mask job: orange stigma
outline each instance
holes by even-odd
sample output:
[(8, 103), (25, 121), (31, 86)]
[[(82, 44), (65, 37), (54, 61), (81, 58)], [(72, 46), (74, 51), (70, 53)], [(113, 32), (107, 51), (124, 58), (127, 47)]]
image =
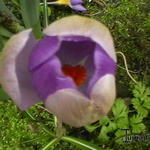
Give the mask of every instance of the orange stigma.
[(86, 70), (83, 66), (79, 65), (75, 66), (68, 65), (64, 65), (62, 68), (63, 73), (67, 76), (71, 77), (74, 81), (76, 84), (76, 85), (80, 86), (81, 85), (86, 81), (87, 77)]

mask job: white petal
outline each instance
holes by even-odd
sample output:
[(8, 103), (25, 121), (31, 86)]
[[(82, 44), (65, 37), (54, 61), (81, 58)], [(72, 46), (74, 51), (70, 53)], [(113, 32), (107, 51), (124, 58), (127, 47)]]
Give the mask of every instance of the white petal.
[(109, 74), (106, 75), (99, 79), (93, 87), (91, 94), (91, 97), (97, 105), (103, 109), (103, 111), (106, 115), (109, 112), (112, 106), (116, 96), (115, 78), (113, 75)]
[(106, 103), (102, 101), (104, 100), (100, 100), (102, 104), (102, 105), (98, 106), (94, 101), (95, 100), (90, 100), (83, 95), (78, 91), (74, 89), (64, 89), (58, 91), (52, 95), (49, 96), (45, 104), (47, 109), (53, 114), (57, 116), (59, 118), (64, 122), (70, 125), (75, 127), (79, 127), (87, 125), (94, 122), (98, 120), (103, 116), (106, 115), (104, 108), (102, 108), (103, 104), (104, 103)]
[(113, 41), (112, 37), (107, 27), (101, 23), (93, 19), (81, 16), (75, 16), (77, 15), (73, 16), (66, 17), (57, 21), (56, 21), (48, 26), (44, 31), (45, 34), (48, 35), (59, 35), (57, 36), (77, 35), (89, 37), (98, 44), (103, 47), (103, 48), (110, 56), (115, 62), (116, 60), (116, 56)]
[(33, 47), (36, 43), (37, 42), (34, 37), (31, 30), (26, 30), (22, 32), (19, 32), (21, 33), (15, 35), (9, 40), (4, 49), (0, 60), (0, 82), (2, 86), (7, 93), (21, 109), (25, 109), (27, 108), (36, 102), (39, 101), (39, 97), (36, 94), (32, 86), (30, 76), (28, 70), (28, 60)]
[(59, 118), (64, 122), (72, 126), (79, 127), (87, 125), (94, 122), (98, 120), (107, 114), (110, 110), (112, 106), (115, 99), (115, 79), (113, 75), (106, 75), (100, 79), (94, 86), (91, 95), (91, 101), (78, 91), (74, 89), (66, 89), (60, 90), (53, 94), (49, 96), (45, 104), (48, 110)]

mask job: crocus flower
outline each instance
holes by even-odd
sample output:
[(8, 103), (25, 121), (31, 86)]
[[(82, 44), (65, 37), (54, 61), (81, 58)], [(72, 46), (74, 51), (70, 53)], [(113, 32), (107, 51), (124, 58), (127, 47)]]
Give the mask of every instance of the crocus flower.
[(66, 5), (70, 7), (75, 10), (80, 11), (86, 11), (86, 8), (82, 6), (83, 2), (82, 0), (58, 0), (54, 2), (47, 2), (48, 6), (50, 4), (57, 4), (62, 5)]
[(107, 114), (113, 104), (115, 97), (115, 79), (116, 57), (112, 38), (108, 29), (104, 25), (97, 21), (89, 18), (78, 16), (69, 16), (54, 22), (44, 30), (45, 37), (40, 40), (36, 40), (34, 37), (31, 29), (23, 31), (14, 36), (9, 40), (4, 49), (0, 61), (0, 83), (4, 89), (18, 106), (20, 109), (24, 110), (39, 101), (43, 101), (48, 110), (59, 118), (64, 122), (72, 126), (78, 127), (86, 125), (96, 121)]

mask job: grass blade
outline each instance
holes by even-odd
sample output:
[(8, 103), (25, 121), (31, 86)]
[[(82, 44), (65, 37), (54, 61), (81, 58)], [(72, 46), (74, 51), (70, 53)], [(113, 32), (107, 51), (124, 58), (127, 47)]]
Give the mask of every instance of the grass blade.
[(78, 147), (82, 150), (104, 150), (104, 149), (97, 146), (87, 141), (83, 140), (73, 137), (67, 136), (65, 136), (61, 138), (63, 141), (66, 141)]
[(54, 145), (58, 143), (60, 140), (59, 138), (56, 138), (54, 139), (43, 148), (41, 149), (44, 150), (48, 150), (52, 149)]
[(40, 16), (39, 12), (40, 12), (39, 10), (40, 4), (39, 0), (20, 0), (21, 10), (22, 15), (24, 23), (26, 28), (32, 28), (34, 33), (37, 38), (41, 38), (42, 34), (41, 32), (41, 28), (39, 16)]

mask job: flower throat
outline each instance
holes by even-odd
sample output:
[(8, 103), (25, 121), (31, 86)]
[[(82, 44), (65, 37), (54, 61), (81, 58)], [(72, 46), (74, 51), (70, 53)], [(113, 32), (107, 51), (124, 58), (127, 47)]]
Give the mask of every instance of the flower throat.
[(86, 80), (87, 79), (87, 75), (86, 70), (84, 66), (80, 65), (73, 66), (65, 64), (64, 66), (63, 64), (62, 70), (65, 75), (71, 77), (73, 79), (77, 86), (79, 86), (83, 84)]

